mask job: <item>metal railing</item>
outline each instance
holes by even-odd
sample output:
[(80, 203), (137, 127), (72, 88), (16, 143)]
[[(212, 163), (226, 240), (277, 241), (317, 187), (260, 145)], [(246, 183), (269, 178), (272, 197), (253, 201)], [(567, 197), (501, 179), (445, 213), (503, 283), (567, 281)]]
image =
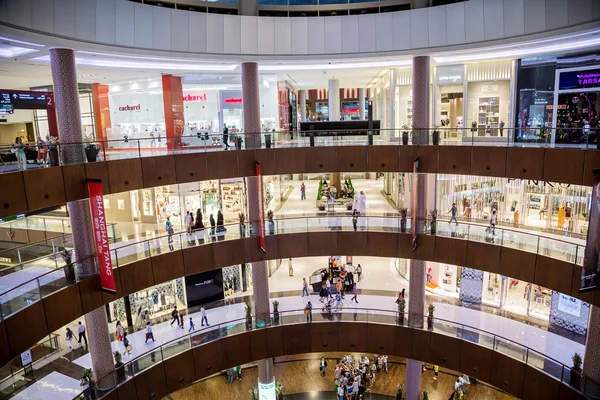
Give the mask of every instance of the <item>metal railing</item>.
[[(314, 309), (308, 314), (303, 310), (282, 311), (236, 319), (185, 334), (162, 345), (149, 350), (117, 367), (115, 371), (99, 378), (95, 385), (86, 388), (74, 399), (100, 399), (110, 394), (111, 390), (158, 364), (185, 351), (228, 337), (258, 329), (269, 329), (277, 326), (335, 322), (362, 323), (401, 326), (408, 329), (425, 330), (463, 340), (486, 348), (517, 360), (585, 393), (592, 390), (597, 390), (600, 386), (587, 377), (582, 378), (580, 373), (571, 374), (571, 367), (525, 346), (516, 343), (509, 339), (478, 328), (435, 317), (418, 314), (409, 314), (404, 312), (374, 309), (358, 308), (349, 311), (343, 309)], [(210, 371), (214, 374), (221, 371)]]
[[(418, 234), (438, 236), (483, 243), (519, 250), (548, 257), (582, 266), (585, 246), (567, 241), (549, 238), (515, 230), (496, 227), (494, 231), (488, 226), (477, 224), (451, 224), (446, 221), (418, 220), (417, 225)], [(259, 236), (259, 222), (243, 224), (233, 223), (214, 228), (206, 228), (189, 233), (185, 231), (158, 236), (110, 250), (114, 269), (133, 262), (173, 251), (229, 240)], [(72, 271), (79, 271), (80, 262), (72, 263), (73, 269), (58, 265), (57, 257), (50, 255), (50, 262), (56, 265), (55, 269), (8, 290), (0, 294), (0, 314), (2, 320), (53, 293), (86, 277)], [(325, 216), (278, 219), (264, 222), (265, 236), (282, 234), (332, 231), (351, 232), (355, 230), (352, 216), (334, 214)], [(379, 216), (359, 217), (355, 227), (357, 232), (396, 232), (412, 234), (411, 219), (403, 220), (399, 217)]]
[[(224, 135), (202, 132), (192, 135), (173, 137), (148, 137), (74, 143), (52, 144), (49, 149), (46, 163), (36, 163), (37, 155), (37, 143), (25, 144), (25, 156), (32, 163), (26, 163), (27, 168), (62, 165), (62, 149), (77, 150), (80, 154), (80, 159), (90, 162), (174, 154), (201, 152), (235, 150), (245, 150), (247, 141), (253, 144), (247, 148), (263, 148), (326, 147), (334, 146), (355, 145), (397, 146), (413, 144), (413, 133), (426, 134), (429, 138), (429, 145), (475, 146), (480, 145), (515, 147), (527, 146), (561, 148), (598, 149), (596, 130), (546, 128), (538, 130), (518, 129), (515, 136), (515, 128), (504, 128), (501, 137), (499, 128), (494, 128), (492, 133), (478, 128), (472, 131), (467, 128), (461, 129), (443, 128), (435, 129), (414, 130), (410, 129), (395, 129), (326, 131), (272, 132), (248, 133), (228, 133), (225, 147)], [(12, 145), (0, 146), (0, 172), (11, 172), (24, 168), (17, 161), (17, 155), (12, 152)], [(561, 139), (553, 143), (551, 139), (553, 135)]]

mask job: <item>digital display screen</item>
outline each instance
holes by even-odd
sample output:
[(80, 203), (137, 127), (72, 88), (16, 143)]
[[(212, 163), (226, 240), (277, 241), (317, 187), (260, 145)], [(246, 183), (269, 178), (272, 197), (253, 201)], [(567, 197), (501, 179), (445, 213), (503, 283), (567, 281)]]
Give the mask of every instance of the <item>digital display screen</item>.
[(0, 91), (0, 114), (10, 114), (16, 109), (32, 110), (37, 109), (47, 109), (47, 93), (29, 92), (24, 92)]
[(591, 69), (593, 70), (575, 71), (561, 72), (559, 76), (559, 90), (564, 90), (586, 88), (593, 88), (600, 87), (600, 69)]

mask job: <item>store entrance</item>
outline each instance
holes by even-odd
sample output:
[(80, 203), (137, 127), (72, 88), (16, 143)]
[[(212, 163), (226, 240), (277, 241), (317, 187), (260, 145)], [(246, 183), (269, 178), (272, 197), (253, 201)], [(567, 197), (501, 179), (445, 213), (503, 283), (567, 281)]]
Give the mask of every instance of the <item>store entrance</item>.
[(463, 94), (461, 90), (460, 92), (456, 92), (442, 93), (441, 96), (440, 119), (440, 124), (443, 130), (443, 138), (457, 138), (463, 127)]
[(594, 143), (597, 139), (597, 129), (599, 128), (600, 98), (600, 92), (568, 92), (564, 93), (559, 93), (556, 114), (556, 143), (568, 143), (573, 144)]

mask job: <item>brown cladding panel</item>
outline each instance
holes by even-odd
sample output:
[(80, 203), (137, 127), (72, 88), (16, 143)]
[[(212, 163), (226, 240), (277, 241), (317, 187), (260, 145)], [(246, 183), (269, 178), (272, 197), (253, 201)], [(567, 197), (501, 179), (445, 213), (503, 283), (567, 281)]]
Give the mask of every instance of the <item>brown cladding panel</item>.
[(62, 167), (65, 193), (67, 202), (83, 199), (88, 197), (88, 193), (86, 181), (86, 175), (85, 164), (74, 164), (72, 165), (67, 165)]
[(414, 329), (400, 326), (396, 326), (395, 329), (395, 337), (396, 341), (395, 345), (396, 355), (402, 357), (408, 358), (412, 357), (413, 339), (413, 335)]
[(595, 293), (600, 293), (596, 290), (592, 291), (588, 291), (583, 293), (578, 292), (581, 286), (582, 267), (577, 265), (573, 265), (573, 271), (572, 275), (571, 284), (570, 295), (591, 304), (594, 304)]
[(267, 350), (268, 346), (267, 337), (267, 329), (259, 329), (247, 333), (250, 339), (250, 346), (251, 360), (260, 360), (268, 358)]
[(582, 394), (573, 388), (565, 384), (560, 384), (559, 389), (558, 398), (561, 400), (587, 400), (587, 398)]
[(308, 233), (295, 233), (293, 234), (286, 234), (278, 235), (278, 242), (279, 254), (281, 258), (288, 258), (303, 257), (307, 256), (308, 252)]
[(367, 146), (368, 162), (367, 171), (372, 172), (397, 172), (399, 163), (399, 152), (397, 146)]
[(543, 175), (544, 153), (544, 148), (520, 147), (509, 147), (507, 150), (507, 164), (506, 175), (511, 178), (542, 180)]
[(413, 172), (413, 165), (414, 161), (418, 156), (418, 146), (406, 145), (408, 146), (398, 146), (399, 155), (399, 159), (398, 170), (400, 172)]
[(556, 149), (546, 148), (544, 158), (543, 180), (547, 182), (566, 183), (581, 185), (583, 181), (583, 172), (585, 157), (585, 151), (580, 149)]
[(5, 323), (0, 321), (0, 365), (4, 366), (7, 363), (12, 359), (11, 355), (9, 343)]
[[(418, 235), (417, 238), (418, 246), (414, 253), (414, 258), (422, 260), (435, 260), (435, 241), (436, 237), (429, 235)], [(412, 244), (412, 238), (411, 241)]]
[(283, 355), (291, 355), (307, 353), (311, 352), (311, 343), (309, 339), (310, 331), (310, 324), (303, 323), (305, 324), (298, 324), (294, 325), (282, 326), (282, 335), (284, 339), (283, 344)]
[(433, 334), (432, 339), (430, 343), (429, 360), (436, 365), (453, 370), (459, 370), (460, 366), (461, 347), (461, 340), (453, 337), (442, 334)]
[(288, 174), (297, 173), (305, 171), (306, 163), (306, 148), (282, 148), (274, 151), (274, 167), (275, 169), (274, 174)]
[(78, 318), (83, 315), (83, 313), (78, 285), (73, 284), (73, 285), (67, 287), (44, 298), (43, 302), (49, 331), (52, 332), (59, 329), (68, 323)]
[(533, 282), (536, 258), (536, 254), (510, 248), (504, 247), (501, 249), (500, 268), (502, 275), (519, 280), (527, 282)]
[(207, 167), (207, 174), (210, 179), (218, 179), (238, 177), (238, 160), (237, 151), (218, 151), (206, 153)]
[(118, 269), (120, 273), (122, 294), (124, 295), (128, 295), (149, 287), (154, 285), (154, 279), (152, 271), (152, 262), (151, 258), (147, 258), (122, 266)]
[[(340, 146), (337, 150), (337, 167), (334, 171), (343, 172), (363, 172), (367, 171), (367, 146)], [(376, 170), (375, 172), (380, 170)]]
[(134, 378), (136, 387), (137, 397), (138, 400), (144, 400), (161, 399), (168, 394), (166, 382), (165, 370), (165, 366), (163, 362), (158, 362), (150, 368), (146, 369)]
[(46, 232), (42, 230), (28, 230), (27, 233), (28, 241), (29, 243), (33, 243), (42, 241), (46, 239)]
[(583, 185), (589, 186), (593, 186), (593, 169), (600, 169), (600, 150), (585, 150), (585, 161), (583, 171)]
[(477, 242), (469, 241), (467, 245), (467, 256), (466, 265), (472, 268), (483, 270), (495, 273), (500, 273), (500, 261), (501, 247), (499, 246)]
[(172, 393), (189, 385), (195, 381), (195, 369), (193, 353), (189, 350), (170, 358), (164, 361), (167, 389), (168, 393)]
[(130, 379), (118, 387), (117, 391), (119, 400), (132, 400), (137, 398), (136, 384), (134, 379)]
[[(463, 340), (460, 344), (460, 368), (457, 369), (466, 374), (475, 378), (490, 383), (491, 375), (492, 349)], [(477, 333), (471, 333), (475, 335)]]
[(232, 367), (253, 361), (251, 357), (250, 336), (243, 333), (221, 339), (221, 356), (224, 367)]
[(533, 282), (544, 287), (563, 293), (569, 293), (571, 289), (571, 280), (567, 277), (571, 277), (573, 273), (573, 264), (563, 261), (539, 255), (536, 258), (535, 274)]
[(219, 373), (222, 369), (227, 367), (222, 363), (221, 348), (221, 340), (217, 340), (212, 342), (195, 347), (192, 349), (196, 374), (195, 378), (198, 380), (214, 374)]
[(506, 176), (507, 151), (507, 147), (485, 147), (473, 146), (472, 151), (471, 174), (479, 176), (483, 176), (502, 177)]
[[(113, 274), (115, 283), (116, 291), (114, 294), (104, 291), (101, 292), (103, 305), (119, 299), (124, 296), (122, 289), (121, 282), (121, 273), (120, 275), (121, 268), (113, 269)], [(150, 263), (148, 263), (148, 267), (151, 268)], [(144, 288), (149, 287), (145, 286)]]
[(368, 232), (367, 236), (368, 250), (369, 254), (376, 255), (382, 257), (398, 257), (398, 234), (391, 233), (373, 232)]
[(182, 251), (183, 255), (184, 275), (186, 276), (210, 270), (216, 268), (213, 264), (213, 247), (210, 245), (201, 245), (195, 247), (187, 248)]
[[(6, 217), (26, 212), (28, 209), (24, 180), (22, 172), (13, 172), (11, 173), (0, 174), (0, 187), (5, 189), (2, 191), (2, 200), (0, 204), (0, 217)], [(5, 190), (7, 188), (11, 188), (11, 190)]]
[(435, 259), (441, 262), (456, 265), (465, 265), (467, 257), (467, 252), (468, 240), (463, 240), (443, 237), (438, 235), (435, 239)]
[(110, 189), (107, 162), (93, 162), (84, 164), (85, 165), (86, 179), (93, 179), (102, 181), (102, 186), (104, 196), (105, 195), (112, 193)]
[(99, 276), (94, 276), (78, 282), (78, 284), (81, 300), (83, 311), (84, 314), (89, 312), (103, 305), (102, 295)]
[(143, 187), (148, 188), (159, 186), (175, 184), (176, 182), (175, 160), (173, 155), (164, 156), (142, 157), (141, 161), (143, 180)]
[(42, 301), (38, 301), (21, 310), (13, 316), (5, 320), (6, 330), (10, 344), (11, 354), (14, 357), (20, 354), (49, 333), (47, 327), (44, 307)]
[(354, 256), (365, 256), (370, 255), (369, 251), (368, 238), (368, 234), (366, 231), (350, 232), (346, 231), (344, 232), (338, 232), (338, 254), (350, 254)]
[(308, 248), (307, 252), (305, 256), (320, 256), (330, 254), (338, 254), (337, 237), (338, 237), (336, 232), (311, 232), (308, 236)]
[(107, 162), (108, 171), (111, 193), (117, 193), (139, 189), (143, 188), (143, 182), (141, 160), (138, 158), (134, 158), (130, 159), (125, 159), (110, 161)]
[(377, 354), (396, 354), (395, 343), (396, 345), (396, 337), (395, 339), (396, 328), (394, 325), (390, 325), (368, 324), (367, 331), (367, 352)]
[(183, 254), (180, 250), (175, 252), (167, 253), (151, 257), (153, 275), (155, 284), (161, 283), (185, 276), (183, 260)]
[(224, 267), (242, 263), (244, 262), (243, 239), (235, 239), (227, 241), (217, 242), (212, 245), (213, 251), (213, 259), (214, 263), (211, 269)]
[(409, 356), (419, 361), (429, 362), (430, 358), (430, 345), (432, 338), (432, 333), (424, 330), (415, 329), (413, 333), (413, 340), (412, 355)]
[[(238, 177), (255, 176), (256, 174), (256, 163), (257, 159), (256, 150), (242, 150), (237, 152), (238, 156)], [(261, 165), (261, 174), (266, 175), (262, 170), (262, 162)]]
[(328, 147), (311, 147), (306, 149), (306, 162), (305, 167), (302, 171), (306, 173), (317, 173), (340, 172), (344, 171), (337, 171), (337, 152)]
[(274, 357), (279, 356), (283, 354), (284, 350), (283, 342), (284, 342), (283, 336), (283, 332), (282, 327), (272, 327), (266, 328), (267, 352), (267, 357)]
[[(275, 168), (275, 155), (278, 150), (272, 149), (256, 149), (256, 160), (261, 163), (261, 173), (263, 176), (270, 175), (276, 175)], [(255, 169), (254, 169), (250, 175), (255, 175)], [(240, 170), (241, 173), (241, 167)]]
[(243, 251), (245, 256), (244, 262), (254, 262), (279, 258), (278, 235), (267, 235), (265, 238), (265, 247), (266, 253), (261, 250), (260, 243), (260, 237), (248, 237), (244, 239)]
[(469, 175), (471, 172), (471, 162), (472, 156), (471, 152), (473, 147), (469, 146), (439, 146), (439, 169), (438, 173)]
[(66, 202), (63, 179), (62, 168), (47, 168), (43, 169), (30, 170), (23, 173), (24, 179), (25, 191), (27, 198), (28, 209), (31, 211), (62, 204)]
[(340, 350), (339, 344), (340, 338), (339, 323), (314, 323), (310, 324), (310, 336), (311, 352), (334, 352)]
[(549, 375), (546, 374), (537, 369), (527, 365), (525, 368), (525, 383), (523, 386), (523, 399), (534, 399), (555, 400), (559, 399), (560, 382)]
[(491, 371), (491, 377), (489, 383), (506, 392), (521, 399), (522, 396), (522, 391), (524, 380), (525, 364), (515, 359), (509, 357), (497, 352), (493, 352), (492, 356)]
[(423, 173), (437, 173), (438, 169), (439, 146), (418, 146), (419, 168), (418, 172)]
[(412, 242), (412, 235), (405, 233), (401, 233), (397, 236), (398, 244), (398, 253), (397, 257), (409, 259), (415, 259), (415, 253), (411, 250), (413, 249)]
[(339, 340), (339, 350), (345, 352), (367, 352), (367, 324), (357, 324), (346, 322), (341, 322), (339, 328), (340, 335)]
[(178, 183), (197, 182), (210, 179), (210, 177), (207, 172), (206, 157), (206, 153), (191, 153), (187, 154), (178, 154), (174, 157), (175, 163), (176, 181)]

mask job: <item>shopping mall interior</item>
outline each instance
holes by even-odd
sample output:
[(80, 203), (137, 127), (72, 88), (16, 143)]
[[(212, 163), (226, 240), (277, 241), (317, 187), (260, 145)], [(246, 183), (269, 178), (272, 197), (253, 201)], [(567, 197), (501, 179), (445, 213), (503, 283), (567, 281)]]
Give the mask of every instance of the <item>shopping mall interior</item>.
[(5, 0), (0, 4), (0, 398), (25, 400), (130, 399), (337, 400), (600, 399), (600, 292), (596, 282), (600, 261), (600, 3), (594, 0)]

